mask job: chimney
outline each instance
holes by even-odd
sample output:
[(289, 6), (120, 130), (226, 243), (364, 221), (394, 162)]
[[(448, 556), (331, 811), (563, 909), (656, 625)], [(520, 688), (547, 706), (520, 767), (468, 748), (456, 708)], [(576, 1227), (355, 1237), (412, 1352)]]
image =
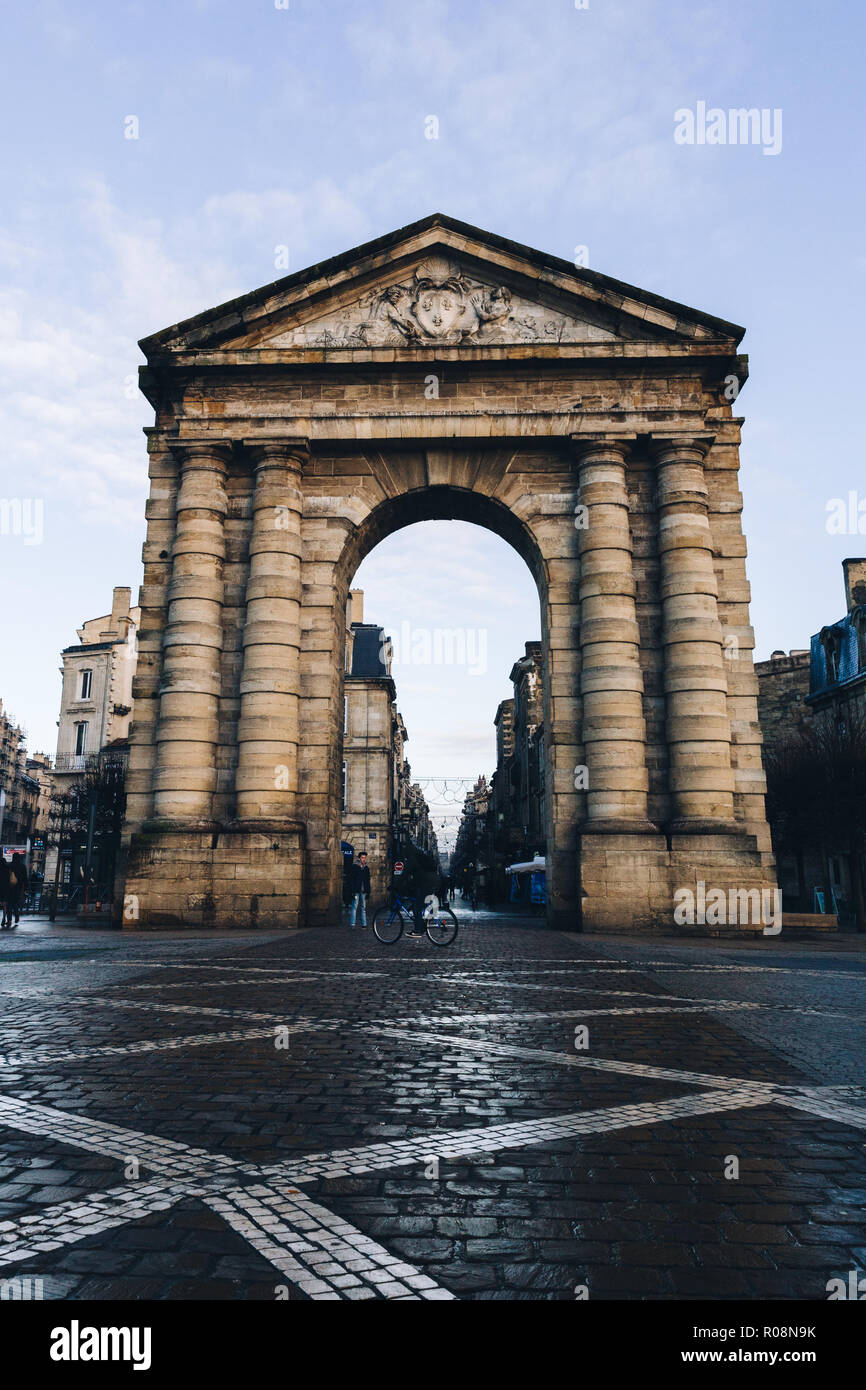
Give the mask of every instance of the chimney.
[(349, 624), (356, 623), (363, 623), (364, 619), (364, 591), (361, 589), (351, 589), (349, 596)]
[(866, 558), (847, 558), (842, 561), (844, 577), (847, 608), (849, 612), (854, 608), (866, 603)]
[(120, 619), (129, 617), (131, 591), (130, 587), (114, 587), (113, 594), (111, 617), (112, 626), (116, 625)]
[[(129, 628), (130, 620), (130, 605), (131, 591), (129, 587), (118, 586), (113, 589), (112, 604), (111, 612), (105, 627), (99, 634), (100, 641), (110, 641), (125, 638)], [(79, 638), (83, 633), (79, 631)]]

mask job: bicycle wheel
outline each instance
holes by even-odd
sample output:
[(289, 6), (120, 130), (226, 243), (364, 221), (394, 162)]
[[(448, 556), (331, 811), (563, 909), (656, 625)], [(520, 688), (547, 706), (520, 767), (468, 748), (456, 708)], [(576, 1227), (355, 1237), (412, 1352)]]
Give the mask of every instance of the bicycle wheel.
[(458, 922), (453, 912), (448, 907), (440, 907), (426, 920), (426, 929), (428, 937), (432, 943), (441, 946), (446, 946), (452, 943), (457, 936), (458, 928)]
[(376, 936), (383, 944), (394, 944), (403, 933), (404, 925), (403, 915), (400, 907), (385, 905), (377, 910), (373, 920), (373, 929)]

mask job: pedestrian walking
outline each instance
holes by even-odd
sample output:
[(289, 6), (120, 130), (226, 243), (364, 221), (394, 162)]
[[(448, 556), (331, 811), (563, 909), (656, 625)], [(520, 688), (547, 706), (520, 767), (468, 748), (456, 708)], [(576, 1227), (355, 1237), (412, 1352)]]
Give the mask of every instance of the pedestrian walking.
[[(25, 861), (22, 855), (15, 853), (9, 866), (9, 882), (6, 905), (7, 923), (8, 928), (17, 927), (20, 921), (21, 906), (28, 884), (28, 878)], [(14, 925), (12, 920), (14, 914)]]
[(360, 927), (366, 927), (366, 903), (371, 891), (371, 883), (370, 872), (367, 862), (367, 854), (363, 851), (349, 869), (349, 885), (352, 893), (349, 916), (349, 926), (353, 928), (356, 924), (356, 915), (360, 914)]
[(448, 876), (440, 868), (439, 875), (439, 882), (437, 892), (440, 904), (447, 904), (448, 898)]

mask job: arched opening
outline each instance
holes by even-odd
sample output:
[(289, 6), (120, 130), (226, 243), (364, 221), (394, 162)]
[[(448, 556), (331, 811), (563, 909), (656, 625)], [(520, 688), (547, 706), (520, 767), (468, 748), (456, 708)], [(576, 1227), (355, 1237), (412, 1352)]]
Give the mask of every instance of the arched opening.
[(459, 906), (468, 903), (473, 887), (481, 923), (519, 915), (544, 921), (544, 874), (506, 873), (506, 867), (546, 854), (544, 679), (540, 601), (537, 587), (523, 558), (496, 533), (465, 521), (439, 519), (411, 524), (383, 539), (364, 559), (351, 581), (347, 620), (343, 747), (344, 788), (343, 835), (346, 864), (366, 852), (373, 900), (388, 897), (391, 863), (404, 860), (406, 840), (439, 859), (442, 876), (452, 881)]
[(544, 602), (547, 574), (539, 546), (528, 526), (507, 506), (496, 499), (468, 488), (448, 484), (410, 490), (389, 498), (373, 509), (347, 540), (340, 566), (356, 570), (365, 557), (386, 537), (403, 528), (419, 522), (442, 519), (459, 520), (477, 525), (493, 532), (510, 544), (525, 561), (538, 586), (540, 601)]
[[(334, 574), (337, 626), (336, 654), (343, 654), (354, 643), (351, 630), (346, 634), (350, 592), (358, 587), (357, 575), (364, 576), (365, 563), (384, 541), (422, 523), (456, 521), (499, 537), (522, 559), (533, 582), (536, 604), (534, 619), (525, 631), (511, 627), (498, 649), (511, 651), (507, 666), (500, 656), (504, 669), (497, 672), (500, 702), (509, 691), (512, 667), (532, 648), (535, 666), (531, 679), (540, 674), (539, 714), (532, 753), (536, 770), (531, 787), (525, 767), (524, 806), (531, 796), (537, 799), (537, 819), (525, 817), (519, 838), (503, 834), (496, 850), (500, 861), (514, 861), (538, 851), (547, 855), (547, 918), (577, 924), (573, 869), (568, 877), (563, 871), (563, 860), (575, 856), (570, 825), (557, 824), (557, 805), (562, 811), (563, 797), (557, 798), (550, 747), (544, 747), (545, 732), (550, 740), (553, 729), (550, 683), (544, 676), (549, 669), (550, 647), (549, 566), (529, 525), (510, 507), (492, 497), (463, 487), (445, 485), (407, 490), (380, 503), (347, 535)], [(331, 824), (343, 826), (360, 824), (361, 817), (354, 813), (359, 799), (351, 787), (353, 746), (365, 737), (360, 721), (368, 718), (369, 689), (361, 691), (351, 673), (351, 658), (348, 671), (341, 660), (341, 682), (335, 694), (349, 757), (344, 759), (342, 740), (335, 750), (330, 782), (337, 805), (333, 809)], [(421, 634), (421, 650), (429, 653), (435, 674), (442, 684), (442, 700), (448, 701), (447, 669), (449, 640), (459, 645), (462, 636), (467, 660), (479, 657), (480, 638), (467, 631), (471, 620), (456, 613), (451, 628), (442, 633)], [(397, 597), (386, 612), (374, 611), (365, 603), (362, 636), (369, 637), (368, 628), (383, 622), (385, 634), (400, 639), (400, 601)], [(485, 718), (489, 727), (490, 756), (487, 767), (471, 769), (489, 777), (496, 766), (496, 729), (494, 722), (499, 702), (493, 698), (490, 709), (474, 711), (476, 718)], [(458, 815), (436, 801), (436, 787), (428, 800), (434, 825), (450, 816), (451, 823), (444, 837), (453, 851)], [(421, 767), (412, 751), (410, 730), (411, 765), (428, 785), (436, 768), (428, 762)], [(507, 903), (508, 885), (503, 869), (489, 896)], [(381, 850), (380, 831), (371, 817), (376, 844), (364, 839), (366, 850)], [(383, 867), (381, 862), (374, 867), (374, 897), (382, 885)], [(502, 593), (502, 626), (508, 626), (508, 593)], [(447, 793), (440, 787), (444, 803), (452, 799), (457, 774), (452, 772), (453, 781)], [(492, 814), (504, 821), (505, 813), (493, 808)], [(379, 727), (384, 719), (381, 710), (376, 717)], [(374, 697), (384, 704), (385, 695), (378, 693)], [(441, 637), (438, 665), (436, 642)], [(543, 908), (538, 917), (545, 920)]]

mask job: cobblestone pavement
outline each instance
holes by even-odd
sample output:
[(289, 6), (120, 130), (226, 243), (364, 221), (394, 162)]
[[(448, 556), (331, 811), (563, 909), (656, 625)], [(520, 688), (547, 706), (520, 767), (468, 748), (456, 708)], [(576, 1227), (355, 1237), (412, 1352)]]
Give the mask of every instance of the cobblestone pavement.
[(440, 950), (421, 938), (382, 947), (368, 930), (239, 935), (131, 935), (28, 922), (0, 939), (0, 1275), (13, 1293), (25, 1277), (40, 1279), (47, 1299), (484, 1299), (663, 1298), (827, 1299), (826, 1281), (866, 1267), (866, 1089), (864, 1071), (866, 952), (851, 938), (817, 944), (644, 941), (555, 934), (530, 921), (464, 911), (457, 944)]

